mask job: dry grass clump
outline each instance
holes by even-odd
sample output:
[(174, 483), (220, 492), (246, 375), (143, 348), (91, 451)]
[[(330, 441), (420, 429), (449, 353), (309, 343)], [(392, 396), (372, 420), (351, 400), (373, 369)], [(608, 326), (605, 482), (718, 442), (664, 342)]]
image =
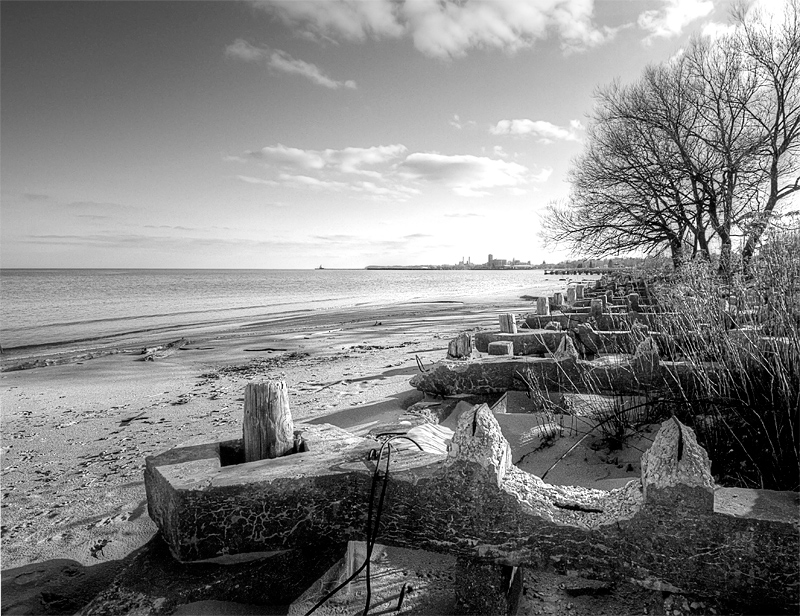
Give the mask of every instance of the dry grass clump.
[(673, 357), (692, 363), (699, 380), (692, 391), (680, 391), (672, 401), (675, 415), (694, 428), (712, 460), (712, 471), (720, 484), (783, 490), (800, 489), (800, 288), (800, 232), (774, 234), (764, 245), (754, 261), (748, 277), (740, 275), (728, 285), (720, 284), (708, 263), (692, 263), (683, 268), (670, 283), (659, 286), (656, 292), (659, 303), (666, 308), (660, 327), (675, 340), (670, 350)]

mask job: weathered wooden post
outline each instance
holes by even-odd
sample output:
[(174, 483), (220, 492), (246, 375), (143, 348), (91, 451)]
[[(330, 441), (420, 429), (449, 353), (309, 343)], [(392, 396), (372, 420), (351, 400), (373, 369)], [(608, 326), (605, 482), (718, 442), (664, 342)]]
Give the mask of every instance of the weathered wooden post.
[(243, 438), (245, 462), (250, 462), (270, 458), (280, 457), (292, 452), (294, 445), (294, 428), (289, 406), (287, 385), (284, 380), (248, 383), (245, 390), (244, 403)]
[(576, 288), (573, 286), (569, 286), (567, 289), (567, 303), (572, 306), (575, 302), (576, 298)]
[(562, 292), (555, 292), (553, 295), (553, 299), (552, 303), (554, 308), (559, 309), (563, 306), (564, 300), (564, 296)]
[(582, 284), (577, 284), (575, 287), (575, 291), (576, 299), (584, 299), (584, 294), (585, 286)]
[(537, 315), (543, 315), (545, 316), (550, 314), (549, 305), (549, 301), (547, 297), (537, 297)]
[(628, 296), (628, 307), (630, 311), (640, 312), (639, 301), (639, 293), (630, 293)]
[(516, 321), (513, 314), (508, 313), (499, 315), (499, 319), (500, 329), (501, 333), (517, 333), (517, 328)]

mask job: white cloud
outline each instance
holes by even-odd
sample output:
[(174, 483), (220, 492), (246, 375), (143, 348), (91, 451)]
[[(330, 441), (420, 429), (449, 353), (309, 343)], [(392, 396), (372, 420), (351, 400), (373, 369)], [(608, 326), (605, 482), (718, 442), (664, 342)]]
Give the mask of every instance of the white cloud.
[(265, 62), (268, 67), (284, 73), (298, 75), (306, 78), (318, 85), (332, 89), (343, 87), (353, 89), (357, 87), (353, 80), (339, 81), (333, 79), (324, 74), (316, 65), (291, 57), (288, 53), (282, 50), (256, 47), (242, 39), (238, 39), (226, 48), (226, 55), (250, 62)]
[(236, 178), (244, 182), (252, 184), (256, 184), (273, 186), (277, 186), (278, 182), (271, 180), (264, 179), (241, 175), (237, 175)]
[(661, 0), (663, 6), (659, 9), (649, 10), (639, 14), (637, 22), (640, 27), (648, 33), (644, 40), (645, 44), (650, 44), (657, 38), (672, 38), (680, 35), (688, 24), (711, 13), (714, 8), (714, 0)]
[(494, 146), (493, 147), (493, 152), (496, 157), (506, 159), (504, 158), (508, 158), (508, 154), (505, 151), (502, 146), (496, 145)]
[(279, 178), (281, 182), (291, 187), (300, 188), (308, 188), (320, 190), (332, 190), (336, 191), (343, 190), (348, 188), (348, 184), (343, 182), (323, 180), (305, 175), (279, 174)]
[(450, 119), (448, 123), (456, 129), (460, 130), (464, 128), (472, 127), (476, 126), (476, 122), (472, 120), (462, 121), (459, 115), (455, 114), (451, 120)]
[(326, 161), (322, 157), (319, 152), (289, 147), (279, 144), (278, 145), (265, 147), (260, 150), (250, 151), (246, 152), (246, 156), (251, 159), (264, 160), (267, 164), (307, 170), (312, 169), (321, 169), (326, 165)]
[(536, 177), (532, 177), (526, 167), (517, 163), (469, 155), (444, 155), (436, 153), (411, 153), (400, 166), (402, 173), (412, 178), (443, 184), (462, 196), (483, 196), (488, 195), (487, 189), (498, 187), (512, 187), (521, 185), (531, 181), (539, 181)]
[(496, 135), (535, 136), (541, 143), (551, 143), (557, 140), (570, 141), (580, 141), (580, 136), (577, 132), (585, 129), (579, 120), (571, 120), (569, 128), (560, 127), (550, 122), (542, 120), (518, 119), (512, 120), (499, 120), (495, 126), (490, 128), (490, 133)]
[(396, 3), (386, 0), (356, 1), (282, 0), (254, 0), (251, 4), (277, 15), (289, 25), (304, 25), (305, 33), (325, 37), (338, 37), (353, 41), (362, 41), (369, 37), (398, 37), (403, 35), (404, 29), (394, 11), (398, 8)]
[[(344, 173), (359, 174), (374, 177), (382, 177), (379, 172), (362, 167), (367, 166), (384, 164), (400, 158), (406, 153), (407, 149), (403, 144), (397, 144), (382, 146), (375, 146), (367, 148), (349, 147), (339, 150), (332, 149), (320, 150), (305, 150), (277, 144), (276, 146), (268, 146), (258, 150), (246, 152), (246, 156), (251, 159), (261, 160), (271, 165), (303, 170), (320, 170), (324, 168), (334, 169)], [(233, 161), (238, 157), (230, 157)]]
[(593, 21), (593, 0), (407, 0), (403, 2), (388, 0), (353, 1), (345, 0), (312, 1), (296, 0), (255, 0), (253, 4), (277, 16), (288, 25), (305, 36), (315, 39), (362, 41), (368, 38), (395, 38), (410, 36), (418, 50), (427, 55), (444, 59), (462, 57), (471, 49), (498, 48), (510, 53), (529, 46), (555, 32), (565, 50), (586, 49), (603, 43), (614, 35), (613, 30), (596, 26)]

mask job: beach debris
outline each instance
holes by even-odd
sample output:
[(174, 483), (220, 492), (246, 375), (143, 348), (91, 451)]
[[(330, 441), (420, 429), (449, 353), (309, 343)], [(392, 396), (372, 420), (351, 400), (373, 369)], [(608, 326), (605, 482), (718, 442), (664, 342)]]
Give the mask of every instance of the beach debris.
[(447, 357), (453, 359), (469, 358), (472, 354), (473, 346), (472, 336), (466, 332), (462, 332), (452, 340), (449, 342)]
[(153, 347), (146, 347), (142, 349), (140, 361), (153, 361), (156, 359), (161, 359), (169, 356), (189, 343), (189, 341), (185, 338), (181, 338), (170, 343)]
[(110, 540), (104, 538), (97, 541), (90, 549), (90, 554), (93, 558), (98, 559), (102, 556), (104, 556), (103, 550), (110, 542)]

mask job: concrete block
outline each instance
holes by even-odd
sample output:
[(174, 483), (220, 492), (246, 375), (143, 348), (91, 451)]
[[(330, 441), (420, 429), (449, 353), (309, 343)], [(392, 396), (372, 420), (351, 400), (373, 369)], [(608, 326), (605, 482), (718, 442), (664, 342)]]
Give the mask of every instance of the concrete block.
[(496, 341), (488, 344), (488, 351), (489, 355), (514, 355), (514, 347), (513, 342), (509, 341)]

